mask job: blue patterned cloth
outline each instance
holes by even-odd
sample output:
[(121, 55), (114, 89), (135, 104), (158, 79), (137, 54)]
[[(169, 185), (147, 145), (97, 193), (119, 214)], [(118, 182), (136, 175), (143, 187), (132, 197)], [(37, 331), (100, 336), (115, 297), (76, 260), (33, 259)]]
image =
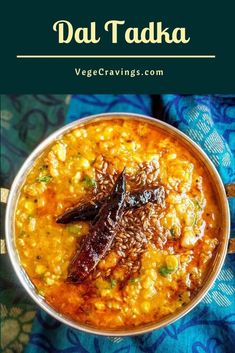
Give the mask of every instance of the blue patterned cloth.
[[(165, 353), (171, 350), (175, 353), (184, 353), (188, 352), (197, 353), (231, 353), (235, 351), (235, 255), (227, 256), (224, 266), (213, 287), (199, 305), (187, 315), (173, 324), (154, 332), (130, 338), (113, 338), (90, 335), (70, 328), (58, 322), (40, 310), (37, 313), (29, 343), (25, 352), (30, 353), (62, 352), (67, 353), (75, 352), (90, 353), (133, 353), (141, 352), (152, 353), (156, 352)], [(233, 159), (235, 154), (235, 98), (231, 96), (194, 96), (165, 95), (156, 97), (157, 103), (157, 117), (175, 126), (187, 134), (203, 148), (215, 164), (224, 182), (228, 183), (235, 180), (235, 164)], [(153, 116), (151, 97), (146, 95), (73, 95), (66, 123), (87, 115), (99, 113), (118, 111), (142, 113)], [(233, 221), (232, 228), (234, 232), (235, 209), (234, 200), (230, 203)]]

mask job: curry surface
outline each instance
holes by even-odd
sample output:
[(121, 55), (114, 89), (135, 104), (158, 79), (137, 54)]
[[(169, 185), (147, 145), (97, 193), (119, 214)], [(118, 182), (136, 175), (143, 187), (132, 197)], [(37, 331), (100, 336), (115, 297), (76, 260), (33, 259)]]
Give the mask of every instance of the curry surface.
[[(29, 277), (45, 300), (58, 311), (79, 322), (94, 325), (100, 328), (118, 328), (134, 326), (159, 320), (165, 316), (174, 312), (190, 301), (200, 288), (218, 242), (219, 220), (215, 195), (204, 168), (179, 141), (166, 135), (153, 125), (133, 120), (114, 119), (90, 124), (73, 130), (54, 142), (33, 165), (22, 187), (16, 209), (15, 240), (21, 262)], [(138, 268), (124, 267), (130, 255), (119, 251), (114, 246), (101, 261), (94, 273), (82, 284), (71, 284), (66, 282), (68, 266), (81, 241), (89, 231), (89, 222), (79, 222), (66, 225), (57, 224), (55, 220), (65, 209), (79, 202), (85, 202), (108, 192), (105, 176), (115, 179), (116, 175), (122, 171), (126, 167), (128, 189), (138, 188), (153, 183), (163, 185), (166, 191), (165, 204), (160, 207), (151, 208), (155, 218), (151, 218), (151, 238), (145, 242), (137, 260), (139, 264)], [(143, 233), (148, 231), (143, 220)], [(150, 170), (150, 174), (145, 175), (145, 170)], [(139, 234), (132, 233), (133, 238)]]

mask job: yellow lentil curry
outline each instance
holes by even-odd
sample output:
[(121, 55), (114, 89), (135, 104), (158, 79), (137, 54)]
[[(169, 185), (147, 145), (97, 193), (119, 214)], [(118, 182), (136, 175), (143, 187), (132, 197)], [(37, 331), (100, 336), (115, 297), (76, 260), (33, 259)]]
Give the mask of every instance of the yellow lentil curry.
[[(190, 301), (200, 288), (218, 242), (218, 210), (216, 204), (216, 198), (203, 166), (179, 141), (166, 135), (154, 125), (134, 120), (117, 119), (95, 122), (77, 128), (58, 139), (37, 159), (27, 176), (21, 191), (16, 208), (15, 239), (20, 259), (23, 267), (39, 292), (51, 306), (61, 313), (78, 322), (93, 325), (100, 328), (120, 328), (137, 326), (144, 323), (156, 322), (165, 316), (174, 312)], [(69, 224), (58, 224), (55, 219), (68, 208), (74, 205), (103, 197), (109, 194), (118, 175), (126, 166), (126, 190), (138, 189), (161, 185), (165, 188), (165, 200), (161, 205), (149, 203), (137, 209), (125, 211), (118, 227), (111, 247), (95, 268), (83, 282), (74, 284), (67, 281), (69, 264), (89, 232), (91, 225), (89, 221), (76, 221)]]

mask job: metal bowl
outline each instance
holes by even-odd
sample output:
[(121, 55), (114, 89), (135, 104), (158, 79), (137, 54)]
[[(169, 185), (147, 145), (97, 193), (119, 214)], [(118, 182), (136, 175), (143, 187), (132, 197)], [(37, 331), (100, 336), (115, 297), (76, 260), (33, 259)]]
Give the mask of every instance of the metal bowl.
[[(15, 178), (8, 196), (5, 221), (5, 231), (7, 250), (14, 269), (21, 283), (32, 299), (44, 310), (49, 314), (63, 323), (75, 328), (90, 333), (111, 336), (128, 336), (142, 334), (165, 326), (174, 322), (186, 314), (196, 306), (203, 298), (214, 282), (219, 273), (227, 254), (230, 230), (230, 216), (228, 202), (225, 188), (219, 175), (213, 164), (201, 148), (186, 135), (170, 125), (150, 117), (142, 115), (126, 113), (110, 113), (106, 114), (94, 115), (76, 121), (61, 128), (52, 134), (47, 138), (32, 152), (23, 165)], [(100, 329), (97, 327), (76, 322), (58, 312), (48, 304), (46, 302), (43, 297), (39, 294), (21, 265), (15, 244), (14, 237), (14, 220), (15, 210), (21, 187), (29, 170), (35, 161), (49, 145), (62, 136), (75, 128), (94, 122), (102, 120), (111, 120), (116, 118), (127, 120), (133, 119), (152, 124), (166, 133), (180, 141), (192, 154), (198, 158), (207, 170), (207, 174), (213, 185), (216, 194), (221, 216), (221, 227), (219, 243), (212, 261), (209, 272), (207, 274), (202, 287), (194, 298), (186, 305), (177, 311), (154, 323), (146, 324), (131, 328), (113, 329)], [(230, 188), (234, 194), (234, 190), (230, 184)]]

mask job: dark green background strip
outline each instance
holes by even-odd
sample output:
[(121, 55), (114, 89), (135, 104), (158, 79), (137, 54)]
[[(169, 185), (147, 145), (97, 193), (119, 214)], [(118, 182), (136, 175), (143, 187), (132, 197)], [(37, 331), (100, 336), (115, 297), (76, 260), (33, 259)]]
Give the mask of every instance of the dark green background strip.
[[(1, 2), (1, 93), (69, 93), (73, 92), (88, 93), (143, 93), (164, 93), (169, 92), (196, 93), (227, 93), (235, 91), (234, 18), (234, 1), (219, 2), (211, 1), (154, 1), (139, 2), (133, 1), (104, 2), (92, 1), (87, 2), (73, 1), (60, 2), (56, 1), (47, 1)], [(104, 23), (110, 19), (124, 19), (127, 26), (137, 26), (141, 28), (147, 26), (149, 21), (162, 21), (163, 25), (172, 29), (176, 27), (186, 27), (191, 40), (188, 44), (127, 44), (121, 36), (118, 45), (111, 44), (109, 33), (105, 32), (103, 28)], [(99, 44), (78, 44), (74, 42), (66, 45), (59, 45), (57, 41), (57, 34), (52, 30), (53, 23), (60, 19), (69, 20), (75, 27), (82, 26), (88, 26), (91, 21), (97, 21), (97, 30), (102, 39)], [(177, 55), (210, 54), (215, 54), (217, 59), (85, 59), (16, 59), (16, 54), (103, 55), (130, 54), (150, 55), (173, 54)], [(159, 69), (164, 70), (164, 76), (112, 77), (77, 77), (74, 72), (75, 66), (84, 69), (96, 69), (101, 67), (107, 69)]]

